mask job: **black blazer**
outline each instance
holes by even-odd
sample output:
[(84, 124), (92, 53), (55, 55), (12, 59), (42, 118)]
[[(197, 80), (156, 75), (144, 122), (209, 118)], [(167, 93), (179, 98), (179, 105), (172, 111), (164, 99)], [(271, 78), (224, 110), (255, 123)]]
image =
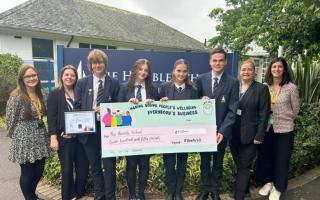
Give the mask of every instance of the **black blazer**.
[(48, 130), (51, 136), (52, 135), (56, 134), (59, 144), (59, 146), (63, 146), (64, 144), (65, 139), (64, 138), (60, 136), (63, 131), (65, 131), (65, 127), (64, 112), (69, 110), (68, 109), (68, 108), (65, 96), (65, 92), (63, 88), (61, 89), (58, 88), (54, 90), (48, 95), (47, 104), (47, 112)]
[[(76, 85), (74, 93), (75, 93), (75, 107), (79, 110), (92, 110), (94, 94), (93, 87), (93, 75), (89, 75), (89, 76), (83, 78), (79, 80), (78, 81)], [(106, 75), (104, 83), (104, 87), (102, 103), (112, 102), (116, 102), (119, 90), (119, 81), (107, 75)], [(87, 142), (88, 135), (84, 134), (86, 135), (80, 135), (76, 137), (78, 137), (80, 142), (84, 144)], [(99, 127), (96, 128), (99, 129)]]
[[(174, 84), (170, 82), (165, 82), (167, 83), (163, 83), (160, 87), (159, 95), (160, 99), (164, 97), (168, 97), (169, 100), (174, 100), (174, 92), (175, 86)], [(197, 90), (188, 85), (186, 85), (185, 92), (187, 92), (188, 99), (199, 99)]]
[(217, 88), (213, 95), (212, 90), (212, 71), (208, 72), (209, 73), (202, 74), (197, 77), (195, 82), (197, 86), (198, 92), (199, 97), (207, 96), (211, 99), (215, 99), (216, 107), (216, 115), (217, 131), (223, 134), (225, 139), (231, 137), (232, 127), (235, 121), (236, 115), (236, 111), (238, 107), (239, 91), (239, 84), (237, 80), (229, 75), (224, 71), (222, 75)]
[[(128, 84), (128, 82), (121, 84), (119, 93), (117, 99), (118, 102), (128, 102), (130, 99), (135, 97), (135, 93), (133, 89), (133, 91), (129, 91)], [(153, 88), (155, 89), (150, 92), (146, 91), (146, 98), (148, 99), (159, 100), (159, 98), (158, 91), (156, 87)]]
[[(253, 139), (263, 142), (264, 137), (268, 122), (270, 111), (270, 96), (268, 88), (266, 85), (253, 81), (252, 83), (241, 100), (242, 107), (241, 116), (240, 132), (241, 144), (248, 144), (253, 143)], [(239, 130), (235, 130), (234, 133), (239, 132)]]

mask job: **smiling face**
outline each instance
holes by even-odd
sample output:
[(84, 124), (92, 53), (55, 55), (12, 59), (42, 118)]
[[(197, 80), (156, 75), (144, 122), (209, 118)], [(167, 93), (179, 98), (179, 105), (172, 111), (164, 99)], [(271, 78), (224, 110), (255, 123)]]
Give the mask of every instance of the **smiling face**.
[(248, 62), (246, 62), (242, 64), (240, 68), (240, 74), (239, 72), (241, 80), (248, 82), (253, 80), (255, 76), (255, 67), (252, 63)]
[(271, 67), (271, 73), (273, 78), (281, 78), (283, 77), (284, 69), (283, 63), (280, 61), (273, 63)]
[(26, 88), (33, 89), (36, 87), (39, 82), (39, 78), (37, 72), (32, 68), (30, 68), (26, 70), (23, 76), (23, 82), (26, 87)]
[(106, 72), (106, 66), (105, 62), (102, 57), (97, 56), (92, 62), (92, 70), (93, 74), (97, 76), (98, 77), (102, 77)]
[(188, 73), (188, 68), (186, 64), (179, 64), (177, 65), (176, 65), (174, 70), (173, 73), (174, 81), (180, 85), (184, 83), (187, 79)]
[(67, 70), (64, 70), (62, 77), (62, 82), (64, 87), (69, 88), (74, 86), (76, 82), (76, 75), (74, 71), (75, 70), (69, 69), (65, 69)]
[(211, 55), (209, 63), (211, 67), (213, 72), (215, 75), (219, 75), (223, 72), (225, 67), (227, 63), (227, 61), (225, 55), (222, 53), (215, 53)]
[(137, 67), (137, 71), (136, 76), (137, 74), (136, 81), (141, 83), (142, 82), (148, 77), (149, 72), (149, 68), (147, 64), (143, 64)]

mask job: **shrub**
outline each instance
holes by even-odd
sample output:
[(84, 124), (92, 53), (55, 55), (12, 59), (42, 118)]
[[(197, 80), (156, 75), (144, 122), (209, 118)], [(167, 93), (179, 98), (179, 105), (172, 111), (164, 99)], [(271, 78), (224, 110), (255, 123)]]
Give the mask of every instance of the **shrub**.
[(21, 58), (15, 55), (7, 54), (0, 54), (0, 83), (1, 81), (0, 90), (0, 115), (4, 115), (5, 111), (6, 103), (9, 97), (10, 93), (16, 86), (16, 79), (18, 68), (21, 66), (22, 62)]

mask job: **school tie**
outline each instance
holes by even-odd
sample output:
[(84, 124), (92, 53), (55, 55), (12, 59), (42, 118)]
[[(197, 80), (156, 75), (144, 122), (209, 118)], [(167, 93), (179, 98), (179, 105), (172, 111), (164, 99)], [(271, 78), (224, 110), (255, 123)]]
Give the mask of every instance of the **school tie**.
[(136, 94), (136, 100), (137, 98), (140, 103), (142, 100), (141, 90), (142, 86), (140, 85), (135, 86), (138, 88)]
[(213, 85), (212, 92), (213, 94), (216, 90), (218, 86), (218, 79), (219, 78), (215, 77), (213, 79)]
[(179, 87), (178, 90), (179, 93), (181, 93), (183, 89), (181, 88), (183, 87)]
[(102, 101), (103, 97), (103, 81), (101, 80), (99, 80), (98, 92), (97, 97), (97, 104), (95, 105), (99, 106)]

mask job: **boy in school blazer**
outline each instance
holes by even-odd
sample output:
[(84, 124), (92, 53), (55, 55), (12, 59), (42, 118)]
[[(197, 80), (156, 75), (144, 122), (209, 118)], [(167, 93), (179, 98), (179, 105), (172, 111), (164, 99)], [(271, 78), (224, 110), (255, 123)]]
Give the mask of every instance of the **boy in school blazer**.
[[(199, 75), (195, 81), (199, 92), (199, 96), (205, 99), (216, 99), (216, 114), (217, 136), (218, 152), (205, 152), (201, 153), (201, 179), (200, 194), (197, 196), (197, 200), (204, 200), (208, 199), (208, 194), (211, 193), (212, 200), (220, 200), (219, 193), (219, 188), (221, 184), (223, 161), (226, 145), (227, 147), (227, 140), (231, 134), (232, 125), (234, 124), (238, 104), (239, 92), (239, 85), (237, 80), (229, 75), (224, 71), (227, 61), (226, 52), (220, 48), (216, 48), (211, 52), (209, 61), (212, 71)], [(210, 165), (211, 157), (213, 159), (212, 174)]]
[(89, 135), (79, 135), (78, 138), (84, 147), (90, 164), (94, 182), (95, 200), (105, 199), (112, 200), (116, 200), (115, 194), (116, 176), (115, 172), (116, 158), (103, 158), (104, 174), (104, 178), (102, 174), (101, 161), (101, 149), (100, 120), (100, 110), (99, 103), (114, 102), (116, 101), (119, 89), (119, 82), (106, 74), (107, 56), (103, 51), (95, 49), (88, 54), (88, 67), (93, 74), (83, 78), (78, 81), (75, 90), (75, 104), (78, 109), (83, 110), (95, 110), (97, 114), (97, 132)]

